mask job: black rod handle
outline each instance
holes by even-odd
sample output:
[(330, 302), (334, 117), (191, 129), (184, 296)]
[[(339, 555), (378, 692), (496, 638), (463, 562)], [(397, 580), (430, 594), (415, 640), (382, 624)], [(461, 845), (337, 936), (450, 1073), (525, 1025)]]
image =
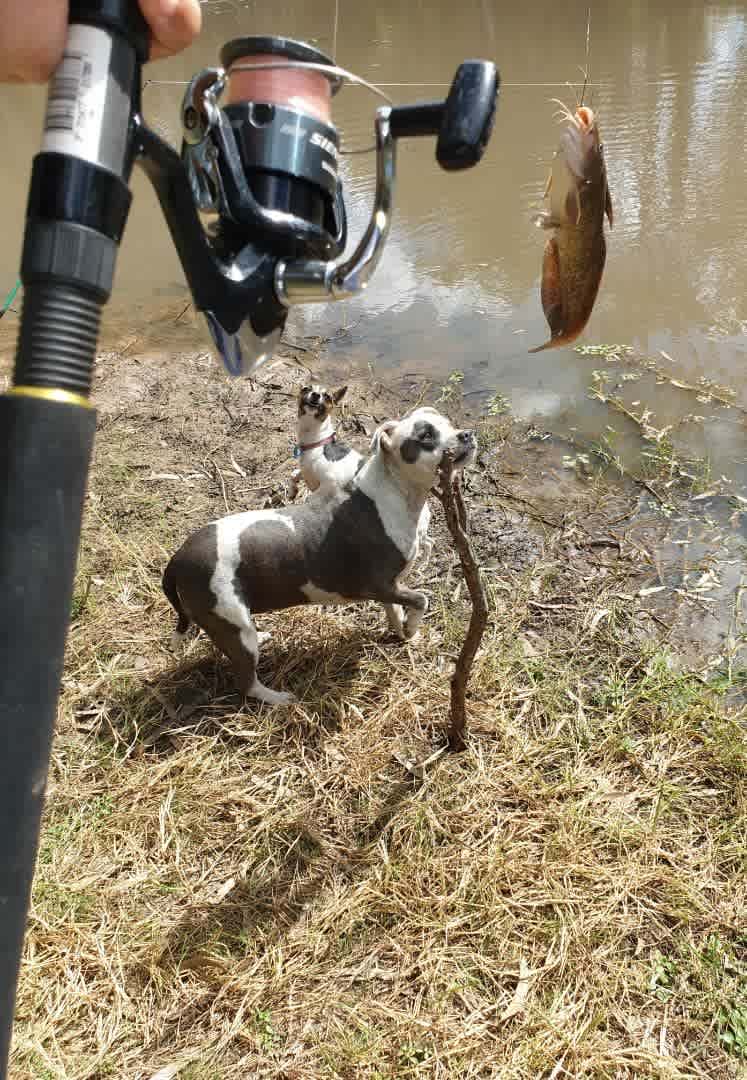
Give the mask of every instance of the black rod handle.
[[(7, 1078), (16, 987), (40, 828), (76, 566), (85, 490), (95, 430), (95, 414), (88, 399), (102, 308), (111, 289), (118, 244), (125, 225), (130, 198), (127, 182), (132, 164), (132, 114), (140, 94), (140, 63), (147, 58), (150, 37), (136, 0), (71, 0), (68, 46), (50, 91), (42, 150), (35, 160), (27, 214), (22, 267), (24, 298), (12, 388), (0, 398), (0, 1080)], [(86, 66), (107, 80), (104, 100), (89, 101)], [(82, 144), (75, 131), (78, 103), (88, 119)]]
[(36, 396), (31, 388), (0, 397), (0, 459), (3, 463), (0, 490), (0, 592), (3, 612), (0, 623), (0, 913), (0, 1076), (5, 1080), (11, 1036), (15, 991), (37, 848), (72, 594), (87, 473), (95, 429), (95, 412), (80, 399), (55, 400), (53, 390)]

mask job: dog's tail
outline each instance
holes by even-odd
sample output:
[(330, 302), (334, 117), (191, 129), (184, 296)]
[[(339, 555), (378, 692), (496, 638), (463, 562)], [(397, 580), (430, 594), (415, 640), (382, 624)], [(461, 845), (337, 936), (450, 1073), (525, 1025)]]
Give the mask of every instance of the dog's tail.
[(191, 620), (183, 606), (177, 589), (175, 559), (172, 558), (165, 569), (162, 580), (162, 587), (166, 596), (178, 615), (178, 620), (175, 635), (181, 638), (190, 626)]

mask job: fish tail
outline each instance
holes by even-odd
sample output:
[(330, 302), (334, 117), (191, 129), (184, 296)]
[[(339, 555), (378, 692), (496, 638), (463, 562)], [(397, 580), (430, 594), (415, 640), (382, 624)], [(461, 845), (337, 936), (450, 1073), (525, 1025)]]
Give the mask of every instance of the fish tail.
[(528, 350), (529, 353), (536, 353), (569, 344), (576, 340), (582, 334), (585, 323), (576, 330), (560, 334), (557, 336), (553, 337), (543, 344)]

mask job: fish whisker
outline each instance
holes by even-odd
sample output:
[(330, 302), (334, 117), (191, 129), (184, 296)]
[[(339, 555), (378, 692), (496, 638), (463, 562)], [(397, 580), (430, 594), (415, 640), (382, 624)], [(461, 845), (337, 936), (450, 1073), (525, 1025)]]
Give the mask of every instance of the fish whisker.
[(558, 99), (550, 99), (551, 103), (558, 105), (559, 109), (553, 114), (554, 118), (558, 118), (562, 121), (567, 121), (573, 123), (576, 128), (580, 126), (576, 117), (570, 110), (565, 103)]

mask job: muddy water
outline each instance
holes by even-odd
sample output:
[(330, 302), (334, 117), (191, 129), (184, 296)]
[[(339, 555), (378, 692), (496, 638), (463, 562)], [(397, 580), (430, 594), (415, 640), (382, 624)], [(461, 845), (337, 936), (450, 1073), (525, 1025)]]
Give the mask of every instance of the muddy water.
[[(529, 357), (527, 349), (548, 335), (537, 293), (543, 238), (529, 221), (539, 202), (557, 132), (550, 97), (573, 98), (568, 85), (584, 62), (587, 0), (541, 0), (511, 5), (492, 0), (356, 3), (336, 0), (207, 0), (204, 35), (186, 55), (152, 67), (144, 98), (149, 121), (176, 142), (181, 80), (215, 59), (222, 40), (243, 32), (276, 32), (312, 40), (346, 66), (383, 85), (401, 102), (442, 94), (459, 60), (474, 55), (497, 60), (504, 84), (492, 144), (482, 166), (467, 175), (444, 175), (435, 165), (431, 141), (401, 146), (395, 227), (382, 267), (365, 299), (296, 316), (294, 332), (327, 334), (348, 327), (334, 347), (360, 365), (425, 373), (440, 383), (452, 369), (465, 372), (464, 388), (476, 403), (499, 391), (514, 411), (555, 432), (594, 443), (610, 424), (619, 453), (632, 460), (641, 446), (636, 422), (587, 396), (594, 369), (604, 369), (606, 389), (658, 428), (671, 424), (674, 440), (741, 486), (747, 481), (747, 436), (742, 412), (707, 401), (644, 370), (566, 348)], [(744, 5), (684, 0), (591, 4), (592, 102), (600, 116), (616, 213), (602, 292), (582, 343), (624, 342), (657, 359), (661, 371), (690, 386), (705, 378), (729, 386), (747, 407), (747, 187), (744, 167), (747, 160), (747, 9)], [(148, 185), (140, 175), (135, 180), (136, 197), (119, 265), (116, 298), (107, 320), (113, 330), (144, 319), (152, 305), (183, 292), (183, 277)], [(0, 165), (5, 241), (0, 252), (0, 291), (15, 279), (30, 158), (38, 142), (43, 92), (1, 88), (7, 148)], [(344, 160), (351, 231), (356, 236), (367, 218), (373, 185), (373, 158), (354, 156)], [(338, 97), (337, 119), (350, 148), (370, 142), (373, 99), (356, 88)]]

